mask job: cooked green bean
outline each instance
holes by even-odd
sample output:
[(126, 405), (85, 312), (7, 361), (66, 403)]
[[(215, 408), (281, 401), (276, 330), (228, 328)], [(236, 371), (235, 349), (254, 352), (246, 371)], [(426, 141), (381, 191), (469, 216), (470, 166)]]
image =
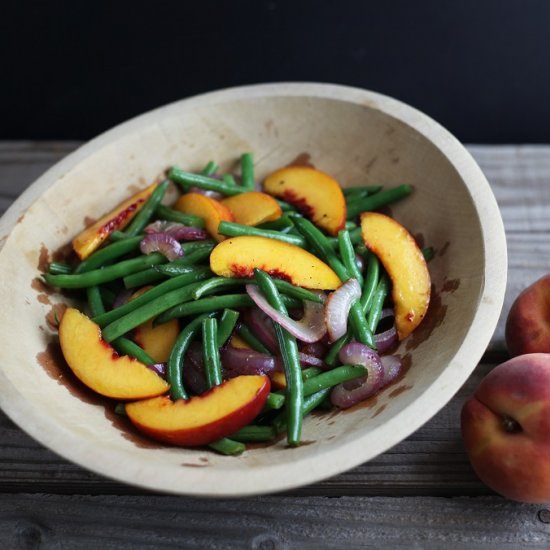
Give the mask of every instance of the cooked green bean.
[(48, 265), (48, 272), (55, 275), (60, 274), (69, 274), (73, 273), (73, 268), (67, 264), (58, 262), (53, 262)]
[(184, 399), (188, 399), (189, 397), (183, 383), (182, 368), (185, 355), (191, 343), (194, 339), (201, 328), (203, 320), (213, 316), (215, 313), (206, 313), (199, 316), (189, 323), (185, 327), (180, 333), (173, 346), (167, 365), (167, 379), (170, 385), (170, 396), (172, 400)]
[(173, 278), (186, 273), (192, 272), (195, 268), (194, 266), (186, 265), (179, 265), (171, 263), (160, 265), (155, 267), (157, 272), (167, 277)]
[(363, 284), (363, 276), (357, 264), (355, 253), (349, 234), (349, 230), (341, 230), (338, 234), (340, 256), (346, 269), (351, 276), (356, 279), (360, 286)]
[(247, 325), (243, 323), (237, 330), (237, 333), (240, 338), (254, 350), (268, 355), (272, 355), (271, 351), (260, 341)]
[(254, 174), (253, 155), (250, 153), (245, 153), (241, 155), (241, 182), (243, 187), (244, 187), (249, 191), (255, 190), (255, 181)]
[(218, 331), (217, 335), (218, 347), (220, 348), (225, 345), (225, 344), (230, 337), (234, 329), (240, 314), (239, 312), (231, 309), (225, 309), (222, 314), (220, 320), (218, 324)]
[[(289, 445), (294, 446), (299, 445), (302, 425), (303, 383), (297, 345), (296, 338), (292, 335), (278, 323), (274, 323), (275, 332), (282, 357), (286, 381), (286, 405), (288, 430), (287, 431), (287, 440)], [(282, 314), (287, 315), (287, 310), (277, 289), (270, 276), (262, 270), (254, 269), (255, 275), (259, 287), (269, 304)]]
[(292, 205), (283, 200), (279, 199), (275, 199), (281, 208), (283, 212), (296, 212), (296, 208)]
[(202, 189), (215, 191), (230, 196), (239, 194), (248, 190), (240, 186), (236, 186), (228, 184), (227, 183), (201, 174), (197, 174), (184, 171), (176, 167), (173, 167), (168, 174), (169, 179), (181, 186), (185, 192), (189, 186), (198, 187)]
[(273, 440), (276, 434), (272, 426), (260, 426), (251, 424), (234, 433), (230, 436), (233, 440), (241, 442), (263, 442)]
[(386, 190), (384, 190), (372, 195), (356, 201), (351, 204), (348, 204), (347, 213), (347, 218), (353, 218), (363, 212), (376, 210), (383, 206), (401, 199), (411, 194), (413, 189), (410, 185), (405, 184)]
[(131, 340), (124, 337), (120, 337), (113, 341), (111, 344), (119, 354), (123, 355), (127, 355), (136, 359), (142, 363), (146, 365), (153, 365), (157, 362), (149, 355), (137, 344)]
[(270, 230), (274, 230), (282, 232), (286, 232), (295, 226), (289, 216), (284, 212), (283, 215), (276, 220), (268, 222), (265, 222), (257, 226), (259, 229)]
[(190, 214), (185, 214), (179, 211), (161, 204), (157, 206), (155, 213), (158, 217), (163, 220), (179, 223), (189, 226), (204, 228), (205, 224), (204, 219), (198, 216)]
[(218, 232), (223, 235), (231, 237), (246, 236), (256, 236), (274, 239), (301, 247), (305, 247), (305, 240), (300, 236), (292, 235), (278, 231), (268, 230), (226, 221), (221, 221), (218, 227)]
[[(197, 299), (205, 295), (227, 288), (249, 284), (257, 284), (254, 279), (227, 277), (214, 277), (201, 284), (196, 290), (193, 297)], [(286, 281), (278, 279), (274, 279), (274, 283), (280, 292), (292, 297), (304, 300), (312, 301), (316, 303), (323, 303), (323, 299), (320, 295), (306, 289), (293, 285)]]
[(322, 373), (323, 372), (320, 368), (316, 367), (309, 367), (302, 370), (302, 379), (305, 381)]
[(275, 410), (279, 409), (284, 405), (285, 399), (284, 394), (271, 392), (268, 395), (264, 408), (264, 411), (269, 410)]
[(167, 262), (166, 257), (159, 253), (152, 253), (152, 254), (141, 256), (131, 259), (122, 261), (115, 264), (83, 273), (63, 275), (56, 275), (44, 274), (43, 276), (46, 282), (53, 287), (74, 289), (79, 288), (84, 288), (112, 281), (140, 271), (151, 266)]
[(323, 372), (320, 374), (306, 380), (303, 385), (303, 391), (304, 397), (311, 395), (323, 389), (332, 387), (343, 382), (367, 375), (367, 371), (364, 367), (352, 365), (342, 365), (331, 370)]
[(360, 193), (364, 196), (370, 195), (374, 194), (378, 192), (382, 189), (382, 186), (376, 185), (370, 185), (368, 186), (354, 187), (344, 188), (343, 193), (346, 198), (352, 195), (355, 195)]
[(435, 256), (435, 252), (434, 248), (430, 246), (431, 247), (426, 247), (422, 249), (422, 253), (424, 257), (427, 262), (431, 261), (434, 257)]
[(165, 180), (157, 186), (149, 198), (138, 212), (124, 231), (127, 237), (133, 237), (140, 234), (148, 224), (156, 208), (160, 203), (163, 198), (170, 183), (169, 180)]
[(344, 229), (351, 231), (352, 229), (356, 229), (358, 227), (356, 223), (350, 220), (345, 221), (345, 225)]
[(367, 258), (366, 275), (365, 281), (362, 290), (361, 305), (365, 314), (370, 310), (374, 294), (379, 281), (380, 269), (380, 263), (376, 255), (370, 253)]
[(208, 447), (222, 454), (227, 455), (236, 455), (240, 454), (246, 450), (246, 446), (242, 443), (227, 438), (223, 438), (215, 442), (209, 444)]
[(225, 174), (222, 176), (222, 180), (226, 183), (230, 185), (234, 185), (234, 186), (238, 185), (238, 184), (235, 178), (232, 174)]
[(210, 272), (209, 268), (205, 267), (197, 267), (195, 271), (166, 281), (152, 288), (136, 298), (122, 305), (117, 308), (95, 317), (93, 319), (99, 326), (103, 327), (109, 324), (149, 302), (165, 295), (170, 292), (201, 280), (206, 277)]
[(370, 329), (373, 333), (375, 332), (381, 317), (381, 313), (383, 308), (384, 302), (389, 290), (389, 283), (388, 279), (384, 274), (380, 279), (373, 297), (371, 307), (368, 316), (368, 324)]
[[(192, 294), (194, 287), (197, 283), (191, 283), (186, 286), (173, 290), (138, 307), (132, 311), (110, 323), (103, 329), (102, 334), (104, 341), (109, 342), (123, 335), (145, 322), (168, 310), (178, 304), (192, 299)], [(201, 313), (205, 311), (196, 311), (196, 313)]]
[(221, 365), (217, 336), (218, 324), (216, 318), (205, 318), (202, 323), (202, 337), (203, 359), (204, 371), (208, 387), (211, 388), (221, 384), (223, 380), (222, 376)]
[(210, 176), (214, 174), (219, 168), (219, 167), (216, 162), (210, 160), (201, 171), (201, 174), (206, 176)]
[[(123, 282), (126, 288), (130, 289), (164, 279), (168, 276), (153, 267), (150, 268), (145, 269), (131, 275), (123, 278)], [(213, 247), (213, 245), (210, 247), (206, 247), (192, 251), (181, 258), (179, 258), (169, 263), (174, 266), (194, 266), (199, 263), (208, 258)]]
[(92, 317), (105, 313), (105, 309), (99, 286), (91, 286), (86, 289), (87, 294), (87, 298), (88, 304)]
[(144, 236), (139, 235), (135, 237), (129, 238), (114, 242), (96, 251), (78, 265), (74, 272), (75, 274), (88, 272), (102, 266), (108, 262), (115, 260), (129, 253), (139, 249), (139, 245)]
[(338, 355), (341, 349), (346, 345), (352, 340), (352, 333), (350, 329), (348, 329), (347, 333), (334, 342), (325, 357), (324, 362), (328, 365), (333, 367), (340, 363)]

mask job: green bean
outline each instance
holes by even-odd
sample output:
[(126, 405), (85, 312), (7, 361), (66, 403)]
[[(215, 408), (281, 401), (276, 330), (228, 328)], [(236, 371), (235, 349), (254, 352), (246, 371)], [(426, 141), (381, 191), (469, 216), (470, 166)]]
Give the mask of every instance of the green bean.
[[(167, 278), (165, 274), (152, 267), (123, 278), (123, 282), (126, 288), (134, 288)], [(193, 266), (208, 258), (213, 247), (213, 245), (210, 247), (206, 247), (199, 249), (193, 251), (181, 258), (179, 258), (170, 262), (172, 266)]]
[(86, 289), (87, 294), (87, 298), (88, 304), (92, 317), (105, 313), (105, 309), (99, 286), (91, 286)]
[(166, 257), (159, 253), (152, 253), (152, 254), (141, 256), (98, 269), (79, 274), (57, 275), (44, 274), (43, 276), (46, 282), (53, 287), (66, 288), (85, 288), (91, 286), (97, 285), (124, 277), (129, 274), (135, 273), (141, 271), (145, 268), (167, 262)]
[[(298, 445), (300, 441), (302, 422), (302, 414), (303, 396), (302, 391), (303, 383), (296, 339), (278, 323), (274, 323), (275, 332), (282, 357), (286, 381), (287, 421), (288, 425), (287, 436), (288, 444), (292, 446)], [(256, 268), (254, 272), (259, 287), (269, 304), (282, 314), (287, 315), (287, 310), (277, 289), (270, 276), (263, 271)]]
[(48, 265), (48, 273), (56, 275), (59, 274), (69, 274), (73, 273), (73, 268), (67, 264), (58, 262), (53, 262)]
[(283, 212), (296, 212), (296, 208), (292, 205), (280, 199), (276, 199), (277, 202), (281, 208)]
[(215, 191), (230, 196), (239, 194), (248, 190), (240, 186), (234, 186), (213, 178), (200, 174), (196, 174), (184, 171), (176, 167), (172, 167), (168, 174), (169, 179), (180, 185), (184, 191), (187, 191), (187, 186), (194, 186), (202, 189)]
[(263, 223), (255, 227), (260, 229), (269, 230), (276, 230), (282, 232), (286, 232), (294, 227), (293, 223), (289, 216), (285, 212), (279, 218), (273, 221)]
[(127, 237), (132, 237), (141, 233), (149, 222), (156, 208), (160, 203), (163, 198), (170, 183), (168, 179), (157, 185), (157, 186), (149, 198), (132, 220), (124, 232)]
[(164, 220), (183, 224), (184, 225), (204, 228), (205, 224), (204, 219), (198, 216), (190, 214), (185, 214), (162, 204), (157, 206), (155, 213), (159, 218)]
[(109, 288), (104, 285), (99, 287), (103, 303), (106, 309), (112, 309), (113, 305), (117, 299), (118, 293)]
[(234, 329), (236, 324), (239, 317), (239, 312), (231, 309), (225, 309), (222, 314), (218, 326), (218, 331), (217, 335), (218, 347), (220, 348), (225, 345), (225, 344), (230, 337)]
[(121, 402), (119, 403), (117, 403), (114, 409), (115, 414), (122, 416), (127, 416), (127, 414), (125, 408), (125, 403)]
[(366, 315), (371, 307), (372, 300), (379, 280), (380, 268), (380, 263), (376, 255), (370, 253), (367, 258), (366, 277), (362, 290), (361, 303), (364, 312)]
[(250, 153), (245, 153), (241, 155), (241, 178), (242, 186), (250, 191), (254, 190), (255, 186), (254, 170), (253, 159), (253, 155)]
[[(255, 279), (224, 277), (214, 277), (201, 284), (196, 290), (193, 297), (197, 299), (205, 295), (207, 295), (222, 289), (249, 284), (257, 285)], [(320, 295), (306, 289), (293, 285), (286, 281), (278, 279), (274, 279), (274, 283), (280, 292), (292, 297), (317, 303), (323, 303), (323, 299)]]
[(222, 176), (222, 180), (226, 183), (230, 185), (234, 185), (234, 186), (238, 185), (236, 180), (234, 176), (231, 174), (225, 174)]
[(124, 240), (128, 238), (126, 234), (123, 231), (119, 230), (113, 230), (109, 235), (109, 237), (110, 241), (114, 242), (118, 242)]
[(322, 373), (323, 372), (320, 368), (316, 367), (309, 367), (307, 368), (302, 370), (302, 379), (305, 381), (318, 375)]
[(351, 231), (352, 229), (356, 229), (358, 227), (356, 223), (352, 221), (348, 220), (345, 222), (345, 226), (344, 229)]
[(146, 365), (153, 365), (157, 362), (149, 355), (138, 345), (134, 342), (128, 338), (120, 337), (113, 341), (111, 344), (119, 354), (123, 355), (127, 355), (136, 359), (142, 363)]
[(268, 395), (263, 411), (264, 412), (267, 410), (275, 410), (279, 409), (284, 405), (285, 399), (284, 394), (271, 392)]
[(218, 232), (223, 235), (231, 237), (246, 236), (256, 236), (274, 239), (301, 247), (305, 247), (305, 241), (302, 237), (276, 231), (263, 229), (259, 229), (255, 227), (225, 221), (221, 221), (218, 227)]
[[(302, 418), (306, 416), (322, 403), (329, 394), (331, 390), (330, 388), (326, 388), (314, 394), (304, 398), (301, 414)], [(287, 424), (285, 411), (283, 411), (275, 417), (271, 423), (277, 434), (281, 433), (287, 430)]]
[(246, 450), (246, 446), (242, 443), (226, 438), (224, 438), (209, 444), (208, 447), (222, 454), (227, 455), (236, 455), (240, 454)]
[(372, 330), (371, 330), (364, 313), (359, 299), (352, 304), (349, 313), (349, 322), (356, 340), (376, 350), (376, 345)]
[[(123, 335), (145, 322), (168, 310), (178, 304), (192, 299), (192, 293), (196, 283), (191, 283), (186, 286), (173, 290), (138, 307), (129, 313), (120, 317), (106, 326), (102, 332), (103, 338), (107, 343)], [(196, 311), (196, 313), (201, 313), (204, 311)]]
[(184, 399), (188, 399), (189, 397), (183, 383), (182, 368), (184, 358), (191, 343), (200, 329), (202, 325), (203, 320), (213, 316), (215, 313), (206, 313), (199, 316), (189, 323), (185, 327), (180, 333), (173, 346), (167, 365), (167, 379), (170, 385), (170, 396), (172, 400)]
[(245, 442), (263, 442), (273, 440), (276, 434), (274, 429), (270, 426), (249, 425), (230, 435), (234, 441)]
[(186, 273), (192, 272), (195, 268), (194, 266), (184, 265), (180, 265), (170, 263), (156, 266), (156, 271), (161, 274), (165, 276), (173, 278)]
[(272, 355), (271, 351), (261, 342), (246, 324), (241, 324), (241, 326), (237, 329), (237, 333), (240, 338), (254, 350), (268, 355)]
[(363, 285), (363, 277), (356, 260), (355, 251), (351, 242), (348, 230), (342, 230), (338, 233), (339, 247), (340, 255), (345, 267), (350, 275), (358, 281), (359, 285)]
[(350, 239), (353, 245), (363, 244), (362, 234), (361, 229), (361, 227), (356, 227), (350, 231)]
[(401, 199), (411, 194), (412, 188), (410, 185), (404, 184), (393, 188), (379, 192), (375, 194), (356, 201), (348, 205), (347, 212), (347, 218), (353, 218), (363, 212), (376, 210), (385, 205)]
[(210, 160), (201, 171), (201, 174), (206, 176), (210, 176), (216, 173), (216, 172), (219, 168), (219, 167), (216, 162)]
[(74, 272), (75, 274), (88, 272), (102, 266), (106, 263), (117, 259), (124, 255), (139, 249), (139, 245), (143, 237), (142, 235), (131, 238), (126, 238), (108, 245), (96, 251), (78, 265)]
[(341, 349), (346, 345), (352, 340), (352, 333), (350, 329), (348, 329), (347, 333), (334, 342), (324, 359), (324, 362), (328, 365), (333, 367), (337, 365), (340, 361), (338, 355)]
[(373, 297), (371, 307), (368, 316), (368, 323), (370, 330), (374, 333), (380, 320), (384, 302), (389, 290), (389, 281), (385, 275), (380, 278), (380, 279)]
[(218, 324), (216, 318), (208, 318), (203, 320), (202, 325), (202, 336), (203, 360), (204, 370), (208, 387), (211, 388), (221, 384), (223, 380), (222, 376), (221, 365), (217, 336)]
[(431, 247), (426, 247), (422, 249), (422, 253), (424, 257), (427, 262), (431, 261), (434, 257), (435, 256), (435, 252), (434, 248), (430, 246)]
[(195, 271), (163, 282), (136, 298), (117, 308), (100, 315), (93, 318), (94, 322), (103, 327), (113, 322), (127, 314), (150, 302), (171, 292), (207, 277), (210, 272), (209, 268), (205, 267), (198, 267)]
[(382, 186), (374, 185), (369, 185), (371, 186), (351, 187), (343, 189), (343, 193), (345, 197), (349, 197), (350, 195), (354, 195), (360, 193), (364, 194), (364, 196), (374, 194), (378, 192), (382, 189)]
[(314, 394), (323, 389), (332, 387), (343, 382), (367, 375), (368, 370), (363, 367), (352, 365), (343, 365), (322, 373), (305, 381), (303, 385), (303, 391), (304, 397)]

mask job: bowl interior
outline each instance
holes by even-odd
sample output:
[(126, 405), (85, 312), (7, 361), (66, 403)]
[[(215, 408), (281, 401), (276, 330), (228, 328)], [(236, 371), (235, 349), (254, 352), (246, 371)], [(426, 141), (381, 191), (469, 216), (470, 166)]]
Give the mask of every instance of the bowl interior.
[[(83, 150), (43, 177), (37, 189), (45, 189), (15, 225), (0, 252), (2, 315), (2, 407), (29, 433), (60, 454), (104, 475), (158, 490), (204, 495), (251, 494), (285, 489), (331, 475), (369, 459), (405, 437), (436, 412), (462, 384), (488, 342), (497, 319), (502, 281), (494, 288), (493, 309), (486, 310), (485, 324), (475, 325), (486, 290), (486, 211), (479, 207), (476, 182), (467, 181), (444, 151), (459, 146), (445, 131), (437, 127), (445, 139), (437, 145), (418, 128), (429, 121), (413, 111), (407, 122), (392, 102), (368, 92), (312, 94), (305, 87), (283, 95), (272, 88), (267, 92), (216, 94), (173, 104), (123, 125), (88, 144)], [(392, 214), (422, 242), (437, 249), (430, 268), (434, 290), (429, 312), (421, 327), (398, 349), (409, 367), (404, 377), (372, 400), (350, 411), (311, 416), (305, 421), (302, 446), (289, 451), (284, 441), (251, 450), (234, 459), (203, 451), (160, 446), (139, 436), (112, 412), (114, 405), (89, 393), (67, 373), (57, 352), (56, 335), (45, 320), (55, 303), (69, 299), (46, 291), (36, 280), (45, 255), (64, 247), (90, 218), (96, 218), (135, 191), (161, 175), (172, 164), (197, 171), (211, 158), (230, 171), (243, 151), (254, 151), (259, 179), (287, 163), (306, 160), (337, 178), (344, 187), (375, 183), (390, 186), (406, 182), (415, 187), (413, 196), (391, 207)], [(461, 349), (468, 335), (473, 357)], [(479, 185), (487, 192), (481, 173)]]

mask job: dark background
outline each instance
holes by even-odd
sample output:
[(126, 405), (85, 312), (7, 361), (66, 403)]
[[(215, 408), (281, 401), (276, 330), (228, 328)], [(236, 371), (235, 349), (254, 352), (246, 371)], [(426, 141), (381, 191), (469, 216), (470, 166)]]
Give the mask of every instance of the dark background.
[(465, 142), (492, 143), (550, 142), (550, 0), (496, 0), (290, 1), (266, 0), (218, 1), (89, 1), (52, 2), (4, 1), (0, 10), (0, 139), (87, 139), (126, 119), (163, 104), (198, 93), (236, 85), (273, 81), (322, 81), (364, 87), (396, 97), (428, 113)]

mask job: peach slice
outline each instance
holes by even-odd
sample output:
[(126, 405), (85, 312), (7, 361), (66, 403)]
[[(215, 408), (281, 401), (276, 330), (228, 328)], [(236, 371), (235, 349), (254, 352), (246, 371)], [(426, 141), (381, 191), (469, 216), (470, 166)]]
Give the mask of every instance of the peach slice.
[(234, 221), (233, 215), (227, 207), (219, 201), (198, 193), (187, 193), (176, 201), (173, 208), (187, 214), (191, 214), (199, 216), (204, 219), (206, 229), (211, 236), (219, 242), (226, 238), (217, 232), (220, 221)]
[(293, 205), (319, 227), (325, 230), (332, 235), (337, 235), (340, 230), (344, 228), (346, 219), (346, 203), (341, 187), (335, 179), (325, 173), (313, 168), (301, 166), (290, 166), (278, 170), (266, 178), (264, 182), (264, 188), (266, 192), (280, 198)]
[(267, 376), (252, 375), (235, 377), (201, 395), (185, 400), (172, 401), (169, 397), (161, 397), (129, 403), (125, 407), (128, 417), (138, 429), (156, 440), (176, 445), (195, 446), (207, 444), (234, 433), (252, 421), (262, 410), (270, 390), (270, 382)]
[(100, 327), (74, 308), (68, 308), (62, 318), (59, 329), (59, 335), (61, 347), (64, 357), (74, 374), (87, 386), (101, 395), (122, 400), (147, 398), (161, 395), (169, 389), (169, 385), (154, 372), (138, 361), (127, 356), (120, 356), (106, 343), (102, 340)]
[(286, 377), (284, 372), (275, 372), (270, 375), (272, 387), (278, 390), (281, 390), (286, 388)]
[(219, 276), (228, 277), (254, 277), (254, 268), (260, 268), (276, 278), (284, 279), (296, 285), (311, 289), (323, 289), (332, 290), (341, 286), (341, 281), (330, 267), (315, 256), (300, 247), (270, 238), (251, 236), (242, 236), (225, 240), (215, 247), (210, 256), (210, 269)]
[(222, 202), (231, 212), (234, 217), (236, 223), (252, 226), (278, 219), (282, 214), (282, 209), (274, 198), (266, 193), (256, 192), (248, 192), (236, 195), (223, 200)]
[(229, 343), (233, 348), (238, 349), (246, 349), (251, 350), (252, 348), (237, 334), (233, 334), (230, 339)]
[(109, 236), (113, 231), (123, 229), (133, 218), (143, 206), (158, 185), (159, 184), (155, 183), (145, 189), (139, 192), (120, 204), (113, 210), (101, 218), (92, 225), (80, 233), (72, 242), (73, 248), (80, 259), (83, 260), (96, 250)]
[(395, 321), (399, 339), (403, 340), (418, 326), (426, 314), (430, 300), (431, 280), (425, 259), (415, 240), (405, 228), (393, 219), (383, 214), (372, 212), (366, 212), (361, 215), (361, 225), (362, 237), (368, 249), (380, 259), (392, 282), (392, 296), (395, 308)]
[[(167, 322), (154, 327), (152, 319), (135, 328), (133, 332), (133, 340), (149, 355), (158, 363), (167, 362), (172, 349), (179, 334), (179, 323), (177, 319), (173, 319)], [(153, 286), (146, 286), (137, 291), (130, 297), (130, 301), (140, 296)]]

